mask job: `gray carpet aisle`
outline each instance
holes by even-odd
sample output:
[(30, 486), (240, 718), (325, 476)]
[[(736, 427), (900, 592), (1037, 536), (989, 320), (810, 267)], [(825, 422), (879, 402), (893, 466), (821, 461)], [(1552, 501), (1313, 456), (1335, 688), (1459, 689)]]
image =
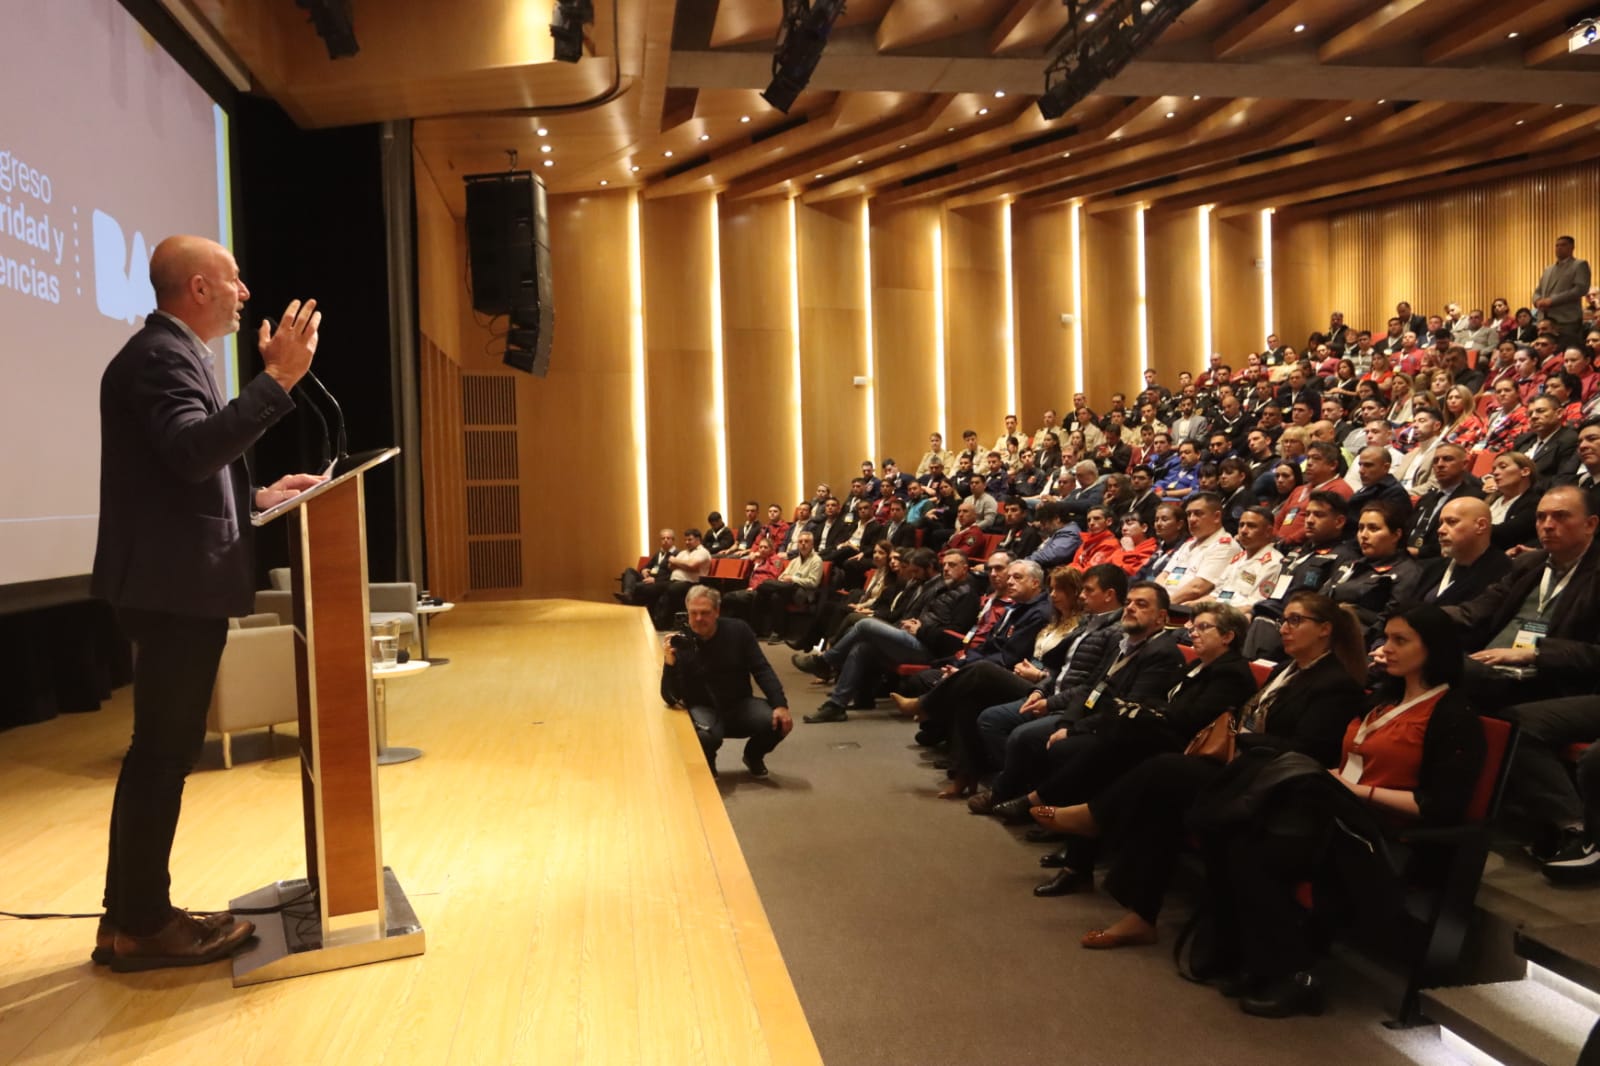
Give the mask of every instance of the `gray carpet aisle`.
[(852, 712), (848, 723), (806, 725), (799, 718), (821, 701), (822, 691), (790, 666), (786, 647), (766, 649), (785, 684), (797, 722), (795, 732), (769, 757), (770, 779), (750, 779), (739, 760), (741, 741), (729, 741), (718, 760), (726, 806), (826, 1063), (832, 1066), (1087, 1063), (1450, 1063), (1432, 1027), (1397, 1034), (1385, 1029), (1379, 993), (1348, 969), (1329, 969), (1330, 1007), (1321, 1018), (1252, 1019), (1210, 988), (1187, 984), (1174, 974), (1169, 948), (1181, 916), (1166, 916), (1161, 946), (1092, 953), (1077, 945), (1082, 933), (1114, 919), (1120, 909), (1104, 895), (1036, 900), (1029, 891), (1041, 876), (1036, 857), (1045, 850), (991, 819), (971, 816), (963, 804), (933, 798), (942, 781), (912, 742), (913, 726), (888, 711)]

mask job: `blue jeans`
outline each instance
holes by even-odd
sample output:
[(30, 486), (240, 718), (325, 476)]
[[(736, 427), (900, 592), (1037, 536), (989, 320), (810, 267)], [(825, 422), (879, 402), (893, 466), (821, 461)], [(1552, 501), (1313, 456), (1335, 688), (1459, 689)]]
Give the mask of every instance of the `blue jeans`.
[(885, 665), (895, 665), (927, 659), (931, 656), (914, 634), (876, 619), (867, 619), (855, 625), (840, 643), (824, 654), (824, 659), (839, 669), (839, 677), (828, 699), (846, 707), (868, 693)]

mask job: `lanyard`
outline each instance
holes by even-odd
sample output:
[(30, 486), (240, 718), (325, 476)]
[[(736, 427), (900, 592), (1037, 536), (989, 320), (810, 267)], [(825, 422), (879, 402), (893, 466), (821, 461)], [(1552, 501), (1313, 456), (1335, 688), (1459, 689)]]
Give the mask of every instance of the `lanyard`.
[(1449, 688), (1448, 684), (1441, 684), (1411, 699), (1398, 704), (1377, 718), (1372, 718), (1376, 711), (1369, 713), (1358, 726), (1350, 752), (1340, 772), (1341, 778), (1353, 784), (1359, 783), (1364, 767), (1364, 758), (1355, 749), (1360, 747), (1370, 734), (1385, 727), (1405, 712), (1420, 704), (1436, 698)]
[(1436, 592), (1436, 597), (1442, 596), (1453, 582), (1456, 563), (1453, 558), (1446, 567)]
[(1556, 585), (1553, 590), (1549, 588), (1553, 573), (1548, 563), (1541, 580), (1538, 603), (1538, 610), (1540, 615), (1544, 614), (1552, 601), (1556, 599), (1563, 591), (1572, 578), (1577, 568), (1575, 563)]

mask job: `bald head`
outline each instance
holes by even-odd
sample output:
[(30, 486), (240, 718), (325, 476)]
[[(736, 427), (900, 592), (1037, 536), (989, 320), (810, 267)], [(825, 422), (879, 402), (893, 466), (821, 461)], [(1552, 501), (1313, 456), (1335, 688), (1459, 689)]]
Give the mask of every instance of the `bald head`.
[(1389, 450), (1385, 447), (1369, 446), (1359, 452), (1357, 458), (1358, 475), (1363, 485), (1374, 485), (1390, 472), (1392, 460)]
[(249, 294), (240, 277), (234, 257), (226, 248), (208, 239), (186, 235), (176, 235), (164, 239), (156, 246), (150, 262), (150, 280), (156, 295), (157, 308), (183, 321), (205, 342), (238, 330), (242, 305)]
[(1462, 565), (1472, 565), (1489, 547), (1493, 521), (1490, 506), (1480, 498), (1459, 497), (1446, 504), (1441, 513), (1437, 535), (1442, 555)]

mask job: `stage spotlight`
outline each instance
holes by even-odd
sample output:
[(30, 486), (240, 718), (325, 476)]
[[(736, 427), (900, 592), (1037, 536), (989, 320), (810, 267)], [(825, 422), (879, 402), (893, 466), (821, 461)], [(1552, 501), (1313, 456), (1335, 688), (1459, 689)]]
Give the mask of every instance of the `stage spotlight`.
[(1101, 19), (1080, 18), (1080, 0), (1064, 0), (1069, 15), (1065, 26), (1046, 52), (1050, 57), (1045, 73), (1045, 90), (1037, 101), (1043, 118), (1056, 120), (1101, 85), (1121, 72), (1133, 58), (1155, 41), (1195, 0), (1114, 0), (1102, 6), (1095, 0)]
[(787, 113), (806, 86), (821, 56), (834, 23), (845, 8), (844, 0), (785, 0), (783, 18), (773, 56), (772, 78), (762, 97), (779, 111)]
[(555, 0), (552, 10), (550, 30), (554, 43), (554, 59), (569, 63), (578, 63), (583, 54), (584, 28), (594, 22), (594, 13), (591, 0)]
[(354, 56), (359, 52), (359, 46), (355, 38), (350, 0), (296, 0), (296, 5), (307, 11), (318, 35), (325, 43), (330, 59)]

